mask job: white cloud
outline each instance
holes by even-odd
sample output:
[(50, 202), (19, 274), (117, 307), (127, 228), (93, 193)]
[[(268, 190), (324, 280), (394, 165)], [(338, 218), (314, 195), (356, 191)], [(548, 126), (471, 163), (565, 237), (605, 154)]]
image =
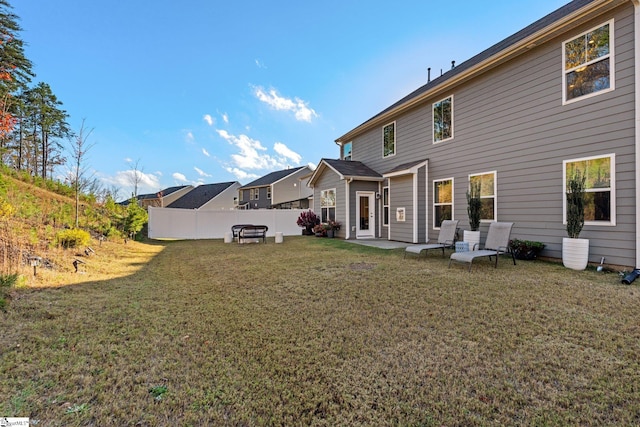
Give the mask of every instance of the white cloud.
[(137, 181), (137, 194), (142, 194), (155, 193), (161, 189), (159, 175), (151, 173), (147, 174), (140, 170), (132, 170), (119, 171), (113, 176), (102, 177), (102, 181), (108, 185), (116, 186), (122, 190), (121, 194), (128, 199), (135, 191), (135, 185)]
[(205, 156), (210, 157), (210, 153), (204, 148), (202, 148), (202, 152)]
[(212, 177), (212, 175), (206, 173), (202, 170), (196, 167), (194, 167), (194, 169), (198, 174), (201, 177)]
[(274, 149), (277, 153), (286, 158), (292, 160), (295, 164), (299, 164), (302, 159), (301, 155), (295, 152), (290, 149), (284, 144), (280, 142), (276, 142), (274, 145)]
[(313, 118), (318, 116), (314, 110), (308, 107), (308, 103), (298, 98), (292, 99), (286, 98), (279, 96), (276, 90), (272, 89), (267, 92), (263, 87), (256, 87), (254, 90), (255, 96), (260, 100), (276, 110), (282, 110), (294, 112), (295, 118), (299, 121), (311, 122)]
[(187, 131), (185, 137), (186, 141), (188, 142), (192, 142), (196, 139), (191, 131)]
[(227, 113), (223, 113), (222, 116), (223, 121), (227, 124), (229, 124), (229, 118)]
[(210, 126), (211, 126), (214, 124), (214, 120), (212, 116), (210, 114), (206, 114), (203, 116), (203, 120)]
[(238, 180), (242, 180), (255, 179), (259, 178), (259, 175), (254, 174), (250, 174), (242, 170), (241, 169), (228, 167), (229, 168), (226, 168), (227, 172), (228, 172), (234, 175)]
[(177, 172), (176, 172), (172, 174), (172, 178), (173, 177), (175, 181), (182, 183), (187, 183), (189, 182), (184, 174)]
[(232, 154), (231, 156), (235, 164), (239, 167), (245, 169), (270, 169), (278, 167), (282, 165), (274, 158), (268, 154), (260, 153), (267, 150), (258, 140), (254, 140), (246, 135), (235, 136), (230, 134), (224, 130), (217, 130), (218, 134), (229, 143), (235, 146), (240, 150), (240, 154)]
[(261, 60), (257, 59), (255, 59), (255, 63), (258, 68), (265, 69), (267, 68)]

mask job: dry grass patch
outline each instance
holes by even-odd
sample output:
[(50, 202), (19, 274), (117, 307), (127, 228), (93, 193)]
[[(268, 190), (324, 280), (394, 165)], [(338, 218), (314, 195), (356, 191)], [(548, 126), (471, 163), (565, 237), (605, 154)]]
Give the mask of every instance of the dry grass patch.
[(471, 274), (463, 267), (447, 269), (447, 260), (436, 255), (423, 259), (403, 259), (402, 252), (372, 249), (330, 239), (287, 237), (284, 244), (227, 245), (219, 241), (189, 241), (135, 246), (154, 258), (141, 265), (123, 255), (121, 261), (134, 267), (127, 276), (23, 293), (3, 316), (0, 355), (0, 415), (28, 416), (47, 425), (409, 425), (632, 425), (640, 423), (640, 331), (637, 309), (640, 304), (639, 287), (620, 285), (618, 276), (589, 272), (575, 273), (555, 264), (522, 262), (515, 266), (503, 261), (497, 270), (481, 260)]

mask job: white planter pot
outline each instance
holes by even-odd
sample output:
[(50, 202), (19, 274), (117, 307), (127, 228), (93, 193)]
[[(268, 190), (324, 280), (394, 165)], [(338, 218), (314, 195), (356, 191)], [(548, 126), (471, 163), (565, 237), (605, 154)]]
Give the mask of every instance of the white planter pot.
[(478, 249), (480, 241), (480, 230), (476, 231), (464, 230), (464, 241), (469, 243), (469, 249), (470, 251)]
[(589, 248), (589, 239), (571, 238), (563, 238), (562, 254), (563, 264), (565, 267), (575, 270), (584, 270), (588, 264)]

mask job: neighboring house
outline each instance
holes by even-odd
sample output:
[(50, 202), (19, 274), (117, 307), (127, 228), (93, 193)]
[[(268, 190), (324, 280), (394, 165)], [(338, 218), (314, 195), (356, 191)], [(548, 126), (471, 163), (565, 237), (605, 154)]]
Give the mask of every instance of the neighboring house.
[[(165, 207), (184, 195), (194, 188), (193, 186), (189, 185), (177, 186), (165, 188), (157, 193), (151, 194), (143, 194), (137, 196), (138, 204), (145, 209), (150, 206), (157, 207)], [(129, 200), (119, 203), (125, 206), (129, 204)]]
[(309, 208), (309, 198), (314, 192), (305, 184), (312, 169), (308, 166), (305, 166), (272, 172), (241, 187), (238, 191), (239, 202), (238, 207), (242, 209), (290, 209), (294, 208), (305, 209)]
[(237, 191), (241, 183), (237, 182), (229, 182), (199, 185), (178, 199), (165, 207), (170, 208), (195, 209), (200, 210), (212, 210), (235, 209), (237, 201)]
[(322, 160), (310, 180), (318, 214), (343, 222), (341, 233), (347, 239), (373, 237), (416, 243), (437, 238), (440, 222), (445, 219), (458, 219), (462, 229), (468, 228), (466, 193), (471, 181), (481, 182), (483, 207), (481, 229), (484, 237), (491, 221), (515, 222), (511, 237), (541, 241), (547, 245), (543, 255), (561, 259), (562, 238), (567, 236), (565, 229), (565, 177), (579, 169), (587, 174), (588, 195), (585, 226), (580, 237), (590, 239), (590, 261), (627, 266), (640, 266), (640, 209), (636, 203), (640, 182), (640, 91), (638, 67), (640, 63), (640, 2), (636, 0), (575, 0), (429, 82), (337, 139), (342, 160)]

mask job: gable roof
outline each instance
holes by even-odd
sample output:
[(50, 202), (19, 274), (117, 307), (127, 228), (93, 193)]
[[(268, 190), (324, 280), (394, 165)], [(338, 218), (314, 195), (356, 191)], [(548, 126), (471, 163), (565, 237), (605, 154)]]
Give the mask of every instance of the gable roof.
[(309, 167), (307, 166), (298, 167), (277, 171), (272, 172), (245, 185), (239, 188), (244, 189), (267, 186), (272, 184), (300, 170)]
[(219, 183), (200, 185), (167, 206), (169, 208), (198, 209), (234, 184), (236, 182), (227, 182), (223, 183)]
[(553, 38), (564, 28), (568, 25), (576, 25), (587, 19), (584, 15), (600, 6), (606, 6), (611, 8), (623, 1), (611, 0), (574, 0), (478, 54), (467, 60), (417, 89), (336, 140), (336, 143), (347, 142), (356, 135), (386, 120), (391, 116), (414, 106), (432, 94), (484, 72)]
[[(162, 192), (162, 197), (165, 197), (175, 192), (188, 187), (192, 187), (189, 185), (184, 185), (180, 186), (175, 186), (166, 188), (157, 193), (139, 194), (136, 198), (137, 201), (144, 200), (159, 199), (158, 195)], [(119, 203), (125, 206), (129, 204), (130, 200), (131, 199), (126, 200)]]
[(328, 168), (335, 172), (342, 179), (351, 179), (370, 181), (383, 181), (383, 176), (363, 163), (358, 161), (331, 159), (325, 159), (323, 158), (309, 180), (308, 185), (312, 186), (319, 176), (323, 173), (324, 169)]

